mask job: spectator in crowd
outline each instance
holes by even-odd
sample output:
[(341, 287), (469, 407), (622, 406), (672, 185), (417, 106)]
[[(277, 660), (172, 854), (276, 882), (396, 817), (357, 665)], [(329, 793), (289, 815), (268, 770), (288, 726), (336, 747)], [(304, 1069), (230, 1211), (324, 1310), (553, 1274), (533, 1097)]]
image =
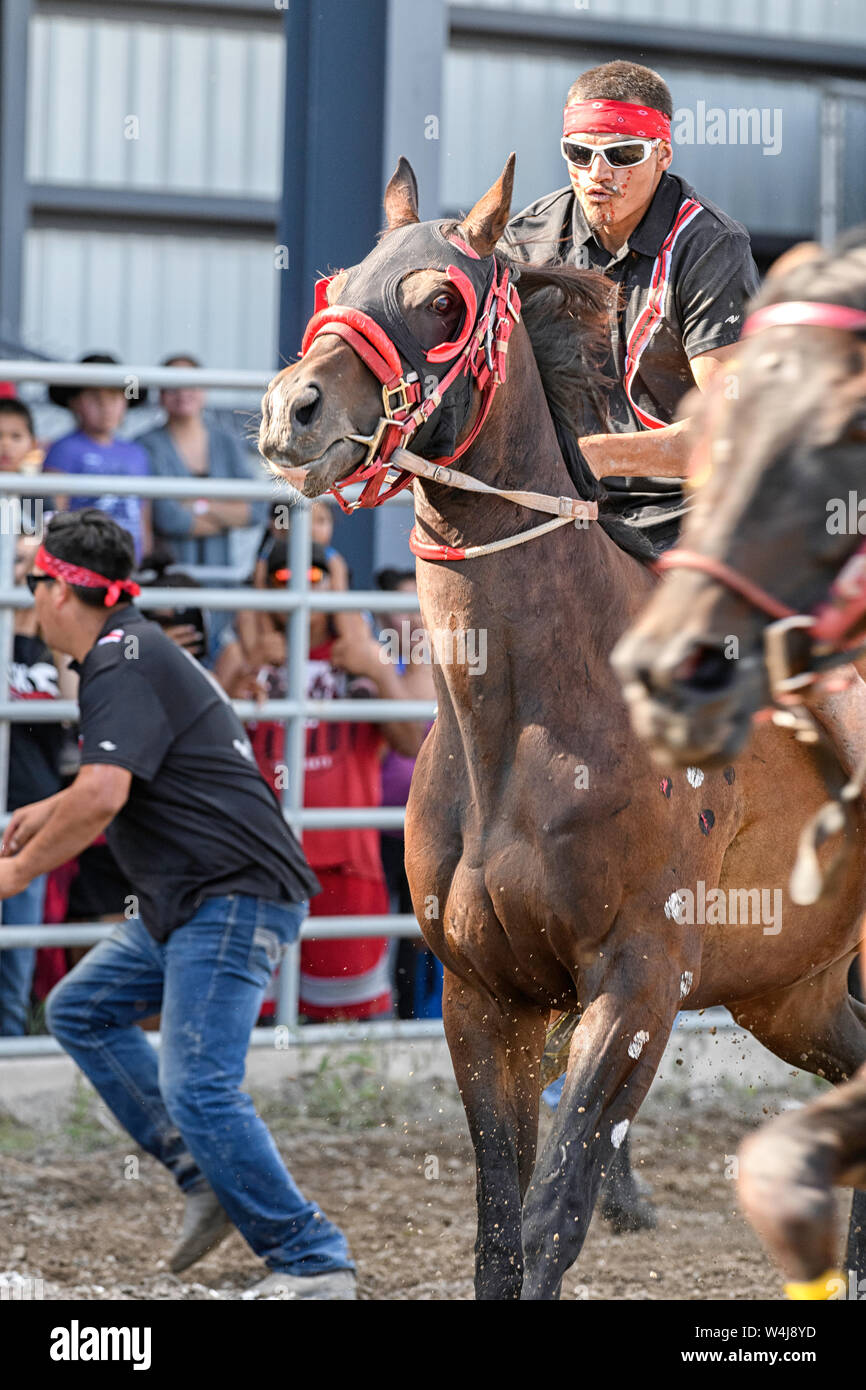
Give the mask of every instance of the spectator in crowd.
[[(43, 453), (36, 441), (33, 422), (29, 407), (13, 395), (0, 395), (0, 472), (34, 474), (42, 467)], [(35, 536), (41, 532), (42, 515), (45, 504), (43, 498), (4, 498), (4, 522), (15, 534)]]
[[(252, 610), (242, 610), (235, 614), (233, 628), (223, 630), (222, 643), (239, 642), (248, 667), (256, 670), (269, 661), (274, 642), (282, 643), (282, 628), (276, 634), (270, 615)], [(333, 513), (329, 504), (321, 499), (311, 505), (312, 541), (322, 547), (328, 564), (330, 589), (344, 591), (350, 588), (350, 576), (346, 560), (330, 543), (333, 532)], [(274, 503), (268, 525), (251, 580), (254, 587), (267, 587), (269, 580), (268, 558), (274, 546), (280, 543), (285, 550), (285, 503)]]
[[(39, 722), (33, 724), (11, 723), (10, 736), (7, 803), (11, 813), (32, 802), (55, 795), (62, 787), (59, 764), (62, 741), (61, 724)], [(58, 697), (58, 674), (52, 655), (39, 635), (34, 608), (15, 609), (13, 658), (9, 674), (10, 700), (49, 699)], [(0, 951), (0, 1036), (22, 1036), (28, 1032), (28, 1013), (36, 953), (35, 947)], [(32, 926), (43, 922), (46, 878), (41, 873), (17, 894), (6, 899), (2, 906), (2, 926)], [(39, 544), (37, 539), (21, 537), (16, 545), (15, 584), (23, 584)], [(0, 411), (0, 458), (11, 448), (3, 427), (11, 417)], [(32, 438), (20, 440), (18, 448), (32, 447)]]
[[(204, 416), (207, 394), (198, 387), (162, 388), (158, 397), (167, 417), (164, 425), (139, 437), (138, 442), (149, 452), (152, 472), (158, 476), (182, 478), (216, 478), (261, 481), (261, 473), (235, 436)], [(239, 528), (259, 527), (259, 536), (252, 544), (257, 548), (268, 519), (268, 502), (201, 499), (186, 502), (168, 498), (154, 500), (154, 536), (183, 566), (238, 567), (237, 545)], [(162, 366), (199, 368), (202, 364), (190, 354), (176, 354), (164, 360)], [(211, 626), (214, 645), (227, 623), (229, 616), (214, 612)], [(249, 554), (240, 573), (246, 573), (251, 561)]]
[[(424, 623), (418, 610), (399, 610), (399, 593), (418, 593), (414, 570), (387, 568), (375, 574), (377, 588), (394, 593), (395, 609), (380, 615), (380, 638), (389, 638), (400, 652), (396, 665), (403, 699), (436, 700)], [(441, 1016), (442, 967), (421, 939), (400, 937), (395, 939), (393, 958), (396, 1012), (400, 1019)], [(395, 913), (412, 914), (413, 908), (404, 864), (405, 842), (402, 830), (380, 830), (380, 849), (390, 900), (390, 910)], [(415, 760), (390, 747), (384, 751), (381, 772), (383, 806), (406, 806)]]
[[(360, 719), (350, 722), (308, 721), (306, 736), (304, 807), (374, 807), (381, 802), (381, 752), (385, 744), (411, 757), (419, 751), (424, 727), (403, 721), (375, 723)], [(305, 941), (301, 949), (300, 1013), (309, 1020), (362, 1019), (389, 1014), (392, 1009), (387, 938), (372, 938)], [(312, 614), (310, 618), (310, 641), (306, 680), (307, 698), (401, 698), (403, 692), (395, 669), (381, 659), (381, 649), (361, 613)], [(311, 915), (362, 915), (388, 913), (388, 897), (376, 829), (315, 829), (303, 833), (304, 851), (323, 888), (311, 901)], [(273, 641), (267, 660), (258, 668), (247, 660), (239, 642), (225, 647), (215, 672), (232, 698), (282, 698), (286, 690), (285, 618), (280, 614), (268, 614)], [(262, 720), (247, 730), (261, 771), (276, 790), (285, 785), (284, 726)], [(275, 540), (268, 557), (268, 586), (276, 589), (288, 580), (286, 540)], [(329, 588), (329, 561), (321, 546), (315, 545), (312, 554), (311, 585)]]
[(42, 467), (43, 454), (36, 440), (31, 412), (25, 403), (14, 396), (0, 396), (0, 470), (8, 472), (36, 473)]
[[(148, 609), (148, 617), (159, 624), (169, 638), (199, 660), (203, 660), (208, 646), (208, 624), (205, 610), (192, 602), (180, 608), (170, 609)], [(141, 588), (158, 587), (198, 590), (202, 587), (199, 581), (181, 570), (174, 567), (171, 557), (164, 551), (156, 550), (146, 557), (135, 577)], [(194, 601), (195, 595), (190, 593), (190, 599)]]
[[(138, 443), (117, 437), (129, 408), (139, 407), (144, 399), (139, 395), (127, 396), (123, 387), (72, 386), (50, 386), (49, 398), (56, 404), (71, 411), (77, 421), (77, 429), (54, 442), (47, 452), (43, 466), (45, 472), (111, 476), (147, 476), (150, 470), (147, 454)], [(73, 511), (94, 507), (105, 512), (132, 534), (137, 562), (151, 546), (151, 524), (150, 503), (138, 497), (105, 495), (97, 497), (78, 496), (58, 497), (56, 509)], [(117, 359), (109, 354), (90, 354), (80, 359), (83, 364), (117, 364)]]
[(348, 566), (344, 558), (332, 544), (334, 525), (334, 506), (326, 499), (320, 498), (311, 503), (311, 530), (313, 543), (322, 545), (329, 567), (329, 587), (333, 590), (344, 591), (350, 589), (350, 582)]

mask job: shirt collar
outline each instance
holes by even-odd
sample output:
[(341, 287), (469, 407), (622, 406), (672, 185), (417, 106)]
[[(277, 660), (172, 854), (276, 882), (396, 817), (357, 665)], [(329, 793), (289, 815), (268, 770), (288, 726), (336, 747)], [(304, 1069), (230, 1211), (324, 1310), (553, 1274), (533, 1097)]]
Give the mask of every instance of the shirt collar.
[[(615, 262), (626, 252), (634, 251), (652, 258), (656, 257), (671, 226), (676, 210), (681, 202), (684, 190), (679, 180), (665, 171), (641, 221), (631, 234), (624, 248), (610, 258)], [(572, 216), (573, 242), (576, 247), (596, 238), (588, 225), (578, 199), (574, 195)], [(595, 242), (603, 250), (601, 243)]]
[(69, 668), (79, 674), (90, 655), (103, 637), (119, 625), (128, 626), (131, 622), (144, 620), (144, 616), (134, 603), (130, 602), (125, 605), (120, 610), (109, 615), (101, 628), (94, 644), (81, 663), (73, 659), (68, 664)]

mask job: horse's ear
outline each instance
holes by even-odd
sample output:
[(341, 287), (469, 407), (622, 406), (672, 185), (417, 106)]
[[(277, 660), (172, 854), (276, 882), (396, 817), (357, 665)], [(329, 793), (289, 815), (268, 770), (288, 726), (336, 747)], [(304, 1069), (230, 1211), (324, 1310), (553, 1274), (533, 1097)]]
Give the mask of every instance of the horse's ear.
[(470, 246), (482, 257), (489, 256), (493, 251), (509, 220), (514, 178), (516, 155), (512, 152), (499, 179), (481, 198), (462, 222), (459, 229)]
[(387, 186), (384, 197), (384, 207), (389, 231), (405, 225), (419, 222), (418, 205), (418, 188), (413, 169), (405, 157), (400, 156), (396, 169)]

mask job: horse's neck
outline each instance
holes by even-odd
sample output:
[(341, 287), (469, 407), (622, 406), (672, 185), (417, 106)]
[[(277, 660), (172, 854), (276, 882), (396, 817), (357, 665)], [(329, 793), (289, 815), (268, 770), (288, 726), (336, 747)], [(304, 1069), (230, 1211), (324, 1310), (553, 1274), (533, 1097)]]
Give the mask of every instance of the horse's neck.
[[(550, 495), (578, 496), (565, 467), (527, 333), (520, 325), (511, 338), (508, 381), (497, 394), (479, 438), (454, 467), (495, 488), (526, 489)], [(542, 523), (550, 516), (520, 508), (507, 500), (451, 489), (444, 491), (441, 485), (419, 481), (415, 483), (416, 514), (420, 535), (453, 545), (485, 544)], [(507, 552), (513, 559), (523, 548)]]
[[(572, 666), (583, 681), (587, 661), (598, 666), (601, 683), (613, 682), (606, 661), (608, 630), (619, 635), (636, 588), (644, 588), (640, 567), (610, 542), (595, 522), (582, 529), (567, 525), (496, 555), (453, 563), (418, 562), (418, 587), (423, 617), (433, 639), (452, 653), (434, 669), (440, 706), (447, 701), (459, 714), (479, 713), (480, 725), (496, 734), (489, 715), (500, 699), (516, 710), (538, 699), (539, 690), (567, 685)], [(499, 392), (484, 429), (457, 467), (493, 486), (526, 489), (554, 496), (578, 494), (563, 461), (527, 334), (513, 334), (508, 383)], [(541, 524), (550, 517), (499, 499), (419, 481), (415, 483), (417, 528), (422, 539), (464, 547), (485, 544)], [(484, 672), (469, 680), (466, 666), (453, 660), (464, 632), (465, 650), (485, 648)]]

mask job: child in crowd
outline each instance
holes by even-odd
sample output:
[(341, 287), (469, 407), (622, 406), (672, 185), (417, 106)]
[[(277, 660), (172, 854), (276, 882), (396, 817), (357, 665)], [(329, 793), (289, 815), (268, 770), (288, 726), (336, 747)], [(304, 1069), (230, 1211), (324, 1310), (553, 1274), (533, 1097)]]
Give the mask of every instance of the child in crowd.
[[(234, 616), (233, 630), (225, 631), (221, 639), (222, 646), (238, 643), (247, 667), (254, 670), (269, 662), (274, 648), (274, 625), (270, 614), (243, 609)], [(329, 503), (319, 498), (311, 507), (312, 544), (320, 548), (328, 567), (328, 589), (346, 591), (350, 588), (349, 568), (344, 557), (330, 544), (334, 528), (333, 511)], [(275, 553), (285, 555), (287, 544), (284, 520), (285, 504), (274, 504), (270, 519), (252, 576), (253, 587), (266, 588), (274, 568), (270, 558)]]
[[(14, 396), (2, 395), (0, 399), (0, 473), (37, 473), (41, 467), (43, 454), (36, 441), (32, 417), (26, 404)], [(6, 521), (16, 535), (41, 535), (43, 510), (48, 510), (48, 504), (41, 498), (9, 498), (4, 500), (4, 509), (10, 519)]]
[(322, 547), (329, 566), (330, 589), (344, 591), (350, 588), (347, 562), (331, 543), (334, 529), (334, 513), (332, 504), (321, 498), (312, 503), (311, 512), (311, 520), (312, 542)]
[[(128, 408), (138, 407), (144, 399), (138, 395), (128, 398), (122, 387), (72, 386), (50, 386), (48, 394), (54, 403), (71, 411), (77, 421), (77, 429), (54, 442), (47, 452), (43, 467), (45, 472), (111, 476), (147, 476), (150, 471), (148, 455), (141, 444), (117, 437)], [(151, 504), (137, 497), (106, 494), (101, 496), (71, 496), (58, 498), (56, 504), (59, 510), (95, 507), (107, 513), (133, 536), (137, 563), (151, 547)], [(90, 354), (81, 359), (82, 364), (117, 364), (115, 358), (107, 354)]]

